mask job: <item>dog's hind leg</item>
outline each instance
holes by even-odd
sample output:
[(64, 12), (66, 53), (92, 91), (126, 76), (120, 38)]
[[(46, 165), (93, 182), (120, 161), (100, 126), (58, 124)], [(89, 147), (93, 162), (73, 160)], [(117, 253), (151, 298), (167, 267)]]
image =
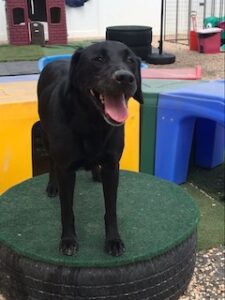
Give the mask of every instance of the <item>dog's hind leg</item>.
[(97, 166), (92, 167), (91, 173), (92, 171), (92, 177), (93, 181), (100, 182), (102, 182), (101, 173), (101, 166), (99, 165), (95, 165)]
[(50, 158), (50, 164), (49, 177), (49, 181), (46, 190), (48, 197), (56, 197), (58, 193), (58, 184), (56, 172), (54, 161)]
[(105, 203), (105, 228), (106, 232), (105, 251), (109, 254), (113, 256), (118, 256), (122, 255), (125, 250), (124, 244), (120, 237), (118, 229), (117, 220), (117, 210), (116, 206), (117, 202), (117, 191), (119, 180), (119, 164), (115, 163), (109, 163), (102, 165), (102, 180), (103, 188)]
[[(58, 193), (58, 186), (56, 172), (55, 165), (53, 160), (50, 155), (49, 156), (49, 181), (46, 190), (48, 197), (56, 197)], [(42, 134), (43, 140), (46, 150), (48, 153), (49, 154), (49, 144), (47, 136), (43, 130), (42, 129)]]

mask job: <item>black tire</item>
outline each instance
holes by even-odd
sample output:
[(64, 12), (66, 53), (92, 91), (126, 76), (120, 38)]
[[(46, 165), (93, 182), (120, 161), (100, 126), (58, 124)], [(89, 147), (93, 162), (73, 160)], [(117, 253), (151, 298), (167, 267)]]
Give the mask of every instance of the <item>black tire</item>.
[(139, 57), (143, 60), (146, 60), (152, 52), (152, 47), (150, 46), (146, 46), (140, 47), (140, 46), (138, 47), (130, 47), (131, 50)]
[(161, 55), (157, 53), (152, 53), (146, 57), (146, 61), (151, 64), (157, 65), (161, 65), (170, 64), (174, 63), (176, 59), (175, 55), (171, 54), (163, 53)]
[(188, 284), (192, 276), (195, 264), (196, 238), (196, 231), (191, 236), (184, 241), (178, 246), (159, 256), (146, 261), (119, 267), (111, 268), (80, 268), (46, 264), (34, 261), (26, 257), (22, 257), (6, 246), (0, 245), (0, 286), (1, 292), (5, 293), (7, 300), (67, 300), (71, 299), (82, 300), (148, 300), (178, 299), (182, 295)]
[(151, 45), (152, 41), (152, 28), (147, 26), (114, 26), (110, 27), (106, 27), (106, 39), (109, 40), (119, 41), (124, 43), (125, 44), (130, 47), (141, 47), (145, 46), (148, 47)]

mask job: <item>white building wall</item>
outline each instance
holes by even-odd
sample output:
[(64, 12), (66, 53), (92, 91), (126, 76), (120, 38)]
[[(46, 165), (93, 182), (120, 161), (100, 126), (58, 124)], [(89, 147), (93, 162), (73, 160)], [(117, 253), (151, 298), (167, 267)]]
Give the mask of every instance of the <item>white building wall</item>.
[(160, 15), (160, 0), (141, 0), (137, 1), (127, 0), (89, 0), (83, 7), (77, 8), (66, 7), (68, 33), (69, 39), (83, 38), (87, 37), (104, 37), (106, 28), (107, 26), (120, 25), (145, 25), (153, 27), (153, 33), (159, 35)]
[[(153, 27), (153, 35), (155, 36), (159, 35), (160, 29), (160, 18), (161, 0), (140, 0), (136, 1), (132, 0), (89, 0), (83, 7), (77, 8), (66, 6), (68, 36), (69, 40), (83, 39), (88, 38), (104, 38), (106, 29), (107, 26), (120, 25), (145, 25)], [(174, 34), (176, 30), (176, 0), (170, 0), (168, 3), (167, 19), (166, 26), (166, 34)], [(0, 43), (8, 43), (7, 30), (7, 26), (5, 10), (5, 0), (0, 0)], [(181, 5), (185, 6), (179, 14), (178, 24), (179, 34), (187, 31), (187, 11), (188, 1), (183, 0), (179, 0)], [(199, 0), (192, 0), (192, 9), (198, 11), (198, 27), (202, 27), (202, 18), (203, 8), (199, 6)], [(221, 11), (221, 0), (215, 0), (214, 14), (218, 16)], [(207, 2), (206, 15), (209, 16), (212, 12), (211, 2)]]
[(0, 43), (6, 43), (8, 42), (7, 29), (7, 25), (5, 9), (5, 1), (0, 0)]
[(71, 39), (81, 38), (92, 37), (98, 37), (99, 35), (99, 1), (101, 0), (91, 0), (87, 2), (86, 2), (84, 6), (77, 8), (66, 6), (66, 14), (67, 22), (68, 38)]
[(106, 26), (121, 25), (143, 25), (152, 26), (154, 34), (159, 34), (160, 18), (160, 13), (161, 1), (157, 0), (140, 0), (136, 1), (128, 0), (99, 0), (100, 4), (99, 6), (100, 10), (100, 30), (99, 34), (104, 35)]
[[(68, 37), (69, 39), (98, 38), (104, 38), (106, 29), (107, 26), (120, 25), (145, 25), (153, 27), (153, 35), (159, 35), (160, 29), (160, 18), (161, 0), (102, 0), (88, 0), (83, 7), (77, 8), (66, 6)], [(5, 10), (5, 0), (0, 0), (0, 43), (7, 43), (8, 39), (7, 34), (7, 26)], [(175, 9), (167, 14), (168, 19), (167, 26), (167, 34), (174, 33), (175, 23)], [(182, 33), (187, 28), (187, 16), (180, 15), (181, 21), (179, 24), (179, 32)], [(215, 0), (215, 14), (218, 14), (218, 9), (221, 5), (221, 0)], [(193, 9), (199, 10), (199, 0), (192, 0), (193, 5)], [(176, 0), (170, 0), (169, 2), (170, 8), (176, 5)], [(187, 13), (187, 8), (183, 8), (183, 14)], [(207, 15), (210, 14), (210, 10), (207, 6)], [(189, 1), (182, 0), (186, 3)], [(210, 3), (209, 7), (211, 7), (211, 3)]]
[[(104, 38), (106, 29), (107, 26), (120, 25), (142, 25), (151, 26), (153, 29), (153, 35), (159, 35), (160, 17), (160, 9), (161, 1), (157, 0), (140, 0), (136, 1), (128, 0), (88, 0), (83, 7), (77, 8), (66, 6), (68, 36), (69, 40), (88, 38)], [(7, 43), (8, 39), (7, 34), (7, 26), (5, 10), (5, 0), (0, 0), (0, 43)]]

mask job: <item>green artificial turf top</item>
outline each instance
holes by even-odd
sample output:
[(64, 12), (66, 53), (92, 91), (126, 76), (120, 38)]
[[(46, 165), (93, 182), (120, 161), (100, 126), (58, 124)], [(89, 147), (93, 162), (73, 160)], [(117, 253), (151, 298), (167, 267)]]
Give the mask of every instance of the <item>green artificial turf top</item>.
[(104, 241), (104, 204), (101, 184), (92, 182), (90, 174), (82, 171), (78, 173), (75, 196), (76, 218), (77, 231), (79, 242), (79, 251), (74, 257), (66, 257), (59, 253), (58, 248), (59, 240), (61, 233), (59, 198), (48, 198), (45, 194), (47, 179), (46, 175), (39, 176), (24, 182), (12, 188), (0, 197), (0, 242), (14, 250), (19, 254), (36, 260), (53, 264), (81, 267), (110, 267), (124, 265), (149, 259), (165, 253), (184, 241), (193, 233), (197, 226), (198, 220), (198, 210), (190, 195), (178, 186), (143, 173), (121, 172), (118, 196), (118, 216), (120, 232), (127, 250), (123, 256), (115, 258), (103, 253)]

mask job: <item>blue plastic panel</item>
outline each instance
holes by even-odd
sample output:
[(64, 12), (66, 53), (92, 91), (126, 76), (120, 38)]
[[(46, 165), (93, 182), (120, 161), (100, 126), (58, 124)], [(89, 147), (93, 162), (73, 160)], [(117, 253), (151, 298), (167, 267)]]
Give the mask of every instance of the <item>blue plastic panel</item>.
[[(223, 162), (223, 158), (224, 142), (224, 131), (225, 121), (225, 80), (217, 80), (204, 83), (197, 84), (172, 91), (160, 94), (158, 103), (157, 122), (156, 156), (155, 165), (155, 175), (167, 179), (176, 183), (181, 183), (186, 181), (188, 169), (190, 153), (195, 125), (198, 132), (204, 132), (208, 139), (200, 139), (196, 141), (198, 152), (196, 164), (211, 168), (218, 164)], [(206, 155), (204, 161), (197, 159), (204, 153), (210, 153), (210, 157)], [(199, 118), (201, 121), (201, 127), (197, 128), (199, 122), (195, 123)], [(206, 151), (206, 147), (211, 147), (212, 151)], [(214, 122), (216, 126), (211, 126), (210, 122)], [(217, 137), (219, 133), (221, 136)]]
[(203, 118), (214, 120), (224, 126), (225, 124), (224, 112), (225, 106), (225, 80), (217, 80), (215, 81), (211, 81), (204, 83), (197, 84), (179, 89), (173, 91), (160, 94), (158, 106), (159, 109), (169, 108), (174, 110), (174, 116), (176, 119), (176, 113), (179, 114), (179, 111), (186, 112), (187, 116)]
[(39, 71), (41, 72), (44, 67), (49, 63), (53, 61), (58, 60), (71, 59), (72, 55), (73, 54), (65, 54), (61, 55), (57, 55), (49, 56), (41, 57), (43, 58), (39, 59), (38, 64)]

